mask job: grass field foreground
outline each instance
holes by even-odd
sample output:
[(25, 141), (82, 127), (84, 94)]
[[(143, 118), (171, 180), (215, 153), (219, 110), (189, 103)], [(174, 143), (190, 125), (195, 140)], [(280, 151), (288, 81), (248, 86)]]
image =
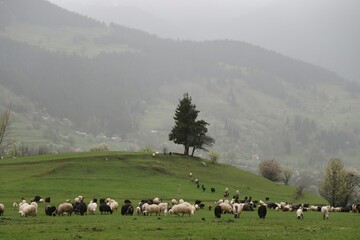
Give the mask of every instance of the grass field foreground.
[[(212, 210), (208, 210), (209, 205), (214, 206), (215, 201), (222, 198), (224, 187), (229, 188), (230, 194), (234, 194), (235, 190), (240, 190), (241, 197), (250, 196), (254, 199), (263, 200), (268, 196), (273, 202), (284, 201), (298, 203), (325, 204), (324, 200), (306, 193), (302, 199), (294, 200), (294, 188), (277, 184), (255, 175), (228, 165), (214, 164), (207, 160), (176, 155), (162, 155), (153, 158), (149, 153), (111, 152), (107, 153), (87, 153), (54, 155), (0, 160), (0, 202), (5, 204), (5, 213), (0, 218), (0, 239), (303, 239), (357, 239), (357, 232), (360, 225), (360, 214), (342, 213), (331, 213), (329, 220), (323, 220), (319, 212), (305, 212), (305, 220), (297, 220), (294, 212), (280, 212), (270, 209), (265, 220), (260, 220), (255, 212), (243, 212), (238, 220), (231, 215), (222, 215), (222, 219), (216, 219)], [(191, 203), (198, 199), (205, 203), (205, 208), (198, 211), (192, 216), (177, 217), (173, 215), (159, 216), (122, 216), (118, 211), (111, 215), (102, 215), (97, 211), (95, 215), (52, 217), (46, 216), (44, 210), (46, 203), (39, 203), (38, 217), (20, 217), (17, 209), (12, 209), (12, 203), (24, 197), (28, 201), (36, 195), (51, 197), (51, 204), (56, 206), (68, 199), (72, 200), (79, 195), (84, 195), (86, 204), (93, 198), (112, 197), (121, 205), (125, 199), (130, 199), (135, 207), (141, 199), (160, 197), (165, 201), (182, 198)], [(205, 191), (197, 187), (190, 177), (190, 172), (206, 187)], [(213, 194), (210, 190), (211, 186), (217, 190)]]

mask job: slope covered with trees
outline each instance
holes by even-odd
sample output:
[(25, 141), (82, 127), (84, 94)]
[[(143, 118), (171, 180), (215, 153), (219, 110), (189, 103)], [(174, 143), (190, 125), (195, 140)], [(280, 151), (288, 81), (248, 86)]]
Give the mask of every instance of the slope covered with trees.
[(85, 17), (68, 12), (45, 1), (3, 1), (0, 17), (0, 83), (13, 92), (33, 101), (54, 117), (71, 119), (74, 129), (94, 134), (119, 135), (124, 139), (157, 149), (178, 149), (167, 140), (171, 129), (173, 112), (178, 101), (184, 92), (189, 92), (201, 110), (199, 116), (209, 122), (209, 133), (216, 141), (215, 147), (221, 154), (221, 160), (240, 166), (258, 166), (257, 159), (277, 158), (282, 164), (302, 169), (322, 168), (331, 157), (339, 157), (347, 164), (359, 167), (357, 157), (360, 142), (358, 122), (360, 115), (360, 89), (357, 84), (345, 81), (330, 71), (242, 42), (224, 40), (199, 42), (162, 39), (150, 34), (113, 24), (108, 26)]

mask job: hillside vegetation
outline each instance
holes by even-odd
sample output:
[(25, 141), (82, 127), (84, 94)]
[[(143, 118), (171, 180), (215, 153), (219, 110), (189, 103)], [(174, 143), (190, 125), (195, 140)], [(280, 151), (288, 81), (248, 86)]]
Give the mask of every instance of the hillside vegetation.
[[(167, 140), (173, 123), (172, 117), (178, 101), (185, 92), (189, 93), (200, 112), (200, 117), (210, 123), (208, 134), (216, 140), (214, 149), (221, 153), (221, 161), (256, 171), (259, 161), (251, 158), (269, 159), (276, 158), (283, 165), (294, 169), (321, 172), (329, 159), (335, 157), (342, 159), (345, 165), (360, 168), (358, 159), (360, 139), (358, 121), (360, 114), (359, 85), (342, 79), (333, 72), (242, 42), (224, 40), (197, 42), (181, 40), (176, 41), (165, 39), (140, 31), (113, 24), (107, 25), (65, 10), (41, 0), (18, 1), (3, 1), (0, 16), (0, 86), (18, 97), (21, 101), (2, 100), (0, 104), (3, 108), (9, 106), (18, 117), (11, 138), (40, 145), (50, 141), (56, 152), (65, 152), (81, 147), (86, 149), (95, 142), (73, 134), (76, 130), (95, 136), (102, 135), (119, 137), (123, 142), (114, 144), (114, 150), (132, 149), (130, 143), (159, 150), (182, 151)], [(30, 110), (29, 101), (35, 106), (36, 111)], [(43, 121), (44, 117), (55, 121)], [(33, 116), (33, 112), (38, 112), (37, 117)]]
[[(169, 202), (173, 198), (182, 198), (192, 202), (198, 199), (212, 205), (217, 200), (223, 198), (223, 191), (227, 187), (232, 195), (239, 189), (242, 199), (250, 196), (255, 200), (264, 200), (267, 196), (273, 201), (280, 201), (308, 203), (325, 203), (324, 200), (306, 193), (301, 199), (294, 199), (295, 188), (280, 185), (253, 174), (225, 164), (213, 164), (209, 161), (197, 158), (187, 157), (173, 154), (154, 157), (150, 153), (111, 152), (107, 153), (87, 153), (50, 155), (10, 159), (5, 159), (0, 162), (2, 176), (0, 183), (2, 187), (0, 191), (1, 201), (10, 206), (13, 201), (17, 201), (22, 197), (29, 199), (37, 195), (44, 197), (50, 196), (56, 204), (66, 200), (71, 199), (79, 195), (84, 195), (86, 199), (109, 197), (116, 199), (121, 202), (127, 198), (135, 203), (143, 199), (160, 197)], [(190, 171), (194, 178), (199, 179), (200, 185), (205, 185), (206, 191), (196, 187), (195, 181), (191, 181)], [(216, 189), (215, 194), (210, 191), (211, 187)]]
[[(329, 221), (323, 221), (319, 212), (307, 212), (303, 221), (297, 220), (294, 212), (284, 212), (269, 209), (265, 220), (259, 220), (256, 211), (242, 213), (240, 219), (235, 219), (232, 214), (223, 214), (221, 219), (215, 219), (213, 209), (209, 212), (208, 207), (223, 196), (224, 187), (228, 187), (231, 195), (239, 188), (241, 198), (252, 196), (254, 200), (269, 197), (271, 201), (287, 201), (295, 203), (310, 203), (325, 204), (324, 200), (306, 193), (302, 198), (294, 199), (294, 188), (276, 184), (260, 177), (225, 164), (215, 165), (203, 159), (180, 156), (175, 154), (152, 157), (151, 154), (127, 152), (110, 152), (106, 153), (98, 153), (64, 154), (0, 160), (0, 202), (5, 205), (4, 215), (0, 216), (1, 236), (6, 239), (100, 239), (249, 239), (286, 239), (320, 238), (333, 239), (356, 239), (359, 214), (341, 213), (331, 213)], [(118, 201), (121, 206), (125, 199), (129, 199), (135, 207), (141, 199), (147, 198), (160, 197), (165, 201), (182, 198), (192, 203), (196, 200), (202, 200), (206, 206), (191, 216), (178, 217), (173, 215), (149, 216), (134, 215), (126, 217), (117, 212), (111, 214), (101, 215), (97, 209), (95, 215), (54, 217), (46, 216), (44, 212), (45, 204), (40, 202), (37, 217), (20, 217), (17, 209), (12, 209), (12, 203), (24, 197), (28, 200), (39, 194), (42, 198), (51, 197), (51, 204), (56, 206), (68, 199), (72, 200), (80, 194), (84, 196), (86, 204), (92, 199), (110, 197)], [(198, 189), (195, 183), (191, 181), (189, 172), (206, 186), (206, 190)], [(210, 187), (217, 188), (213, 194)], [(203, 160), (207, 167), (202, 164)]]

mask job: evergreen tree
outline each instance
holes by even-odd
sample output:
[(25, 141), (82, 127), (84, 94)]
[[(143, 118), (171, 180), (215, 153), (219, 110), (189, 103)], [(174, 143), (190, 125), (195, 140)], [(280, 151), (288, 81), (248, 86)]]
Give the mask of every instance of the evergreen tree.
[(175, 124), (171, 131), (169, 135), (169, 140), (175, 143), (184, 145), (184, 155), (189, 155), (189, 150), (191, 146), (193, 149), (191, 155), (193, 155), (196, 149), (206, 150), (205, 146), (212, 146), (215, 140), (206, 135), (207, 131), (207, 127), (208, 123), (203, 120), (196, 120), (199, 112), (196, 108), (196, 104), (192, 104), (192, 98), (186, 92), (183, 96), (183, 99), (180, 100), (174, 115)]

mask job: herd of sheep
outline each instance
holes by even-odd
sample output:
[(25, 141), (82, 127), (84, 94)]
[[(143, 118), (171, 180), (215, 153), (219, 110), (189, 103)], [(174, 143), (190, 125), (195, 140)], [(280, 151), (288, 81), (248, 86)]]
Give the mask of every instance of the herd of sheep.
[[(187, 202), (182, 199), (179, 200), (173, 199), (168, 203), (157, 197), (152, 199), (141, 200), (134, 209), (130, 200), (125, 200), (120, 208), (117, 201), (110, 198), (100, 199), (99, 204), (97, 199), (93, 199), (86, 205), (83, 195), (76, 197), (73, 201), (67, 200), (57, 206), (50, 205), (50, 197), (43, 199), (37, 195), (29, 204), (24, 198), (19, 202), (13, 202), (13, 209), (19, 211), (19, 215), (23, 217), (32, 216), (37, 216), (39, 205), (45, 202), (45, 214), (49, 216), (59, 216), (77, 214), (81, 215), (90, 214), (94, 214), (98, 211), (102, 214), (107, 214), (120, 211), (122, 215), (132, 215), (134, 214), (148, 216), (153, 214), (157, 216), (171, 214), (179, 216), (189, 215), (190, 216), (195, 214), (200, 209), (202, 209), (206, 206), (200, 200), (196, 200), (194, 204)], [(252, 201), (251, 197), (243, 200), (238, 200), (238, 191), (231, 200), (225, 199), (221, 199), (215, 202), (214, 213), (216, 218), (221, 218), (221, 214), (233, 214), (235, 218), (239, 218), (242, 211), (253, 211), (257, 207), (258, 216), (263, 219), (266, 217), (267, 209), (274, 209), (278, 211), (294, 211), (297, 219), (304, 219), (304, 212), (309, 211), (314, 211), (321, 212), (321, 215), (324, 220), (329, 218), (329, 212), (356, 212), (360, 213), (360, 204), (354, 204), (348, 208), (336, 208), (328, 206), (312, 206), (305, 204), (294, 205), (283, 202), (277, 203), (258, 201)], [(0, 216), (4, 214), (5, 208), (4, 204), (0, 203)], [(212, 211), (212, 207), (209, 203), (208, 210)]]
[[(39, 196), (35, 196), (29, 203), (24, 199), (19, 202), (13, 202), (13, 210), (18, 210), (20, 216), (24, 217), (31, 216), (37, 216), (39, 204), (45, 203), (45, 214), (49, 216), (59, 216), (76, 214), (81, 215), (90, 214), (88, 215), (96, 214), (97, 210), (101, 214), (111, 214), (118, 211), (125, 216), (134, 214), (148, 216), (153, 214), (157, 216), (164, 215), (171, 215), (182, 216), (186, 215), (190, 216), (195, 214), (199, 210), (205, 207), (201, 200), (197, 200), (193, 203), (186, 202), (182, 199), (177, 200), (173, 199), (169, 202), (164, 201), (159, 197), (142, 200), (134, 207), (130, 200), (125, 200), (120, 208), (119, 204), (115, 199), (109, 198), (103, 198), (99, 200), (95, 199), (90, 200), (86, 205), (84, 197), (80, 195), (72, 200), (66, 200), (57, 206), (50, 205), (50, 197), (43, 199)], [(214, 210), (210, 203), (207, 207), (209, 211), (213, 210), (215, 217), (220, 219), (222, 214), (231, 214), (238, 219), (243, 211), (253, 211), (257, 208), (259, 218), (264, 219), (267, 213), (267, 209), (273, 209), (278, 211), (291, 212), (295, 212), (297, 219), (304, 219), (304, 212), (309, 211), (314, 211), (321, 212), (321, 215), (324, 220), (329, 218), (329, 212), (356, 212), (360, 213), (360, 204), (355, 204), (347, 207), (311, 206), (308, 204), (291, 204), (284, 202), (275, 203), (266, 198), (266, 202), (259, 200), (253, 200), (250, 196), (240, 200), (240, 193), (237, 189), (231, 200), (228, 199), (230, 195), (228, 188), (225, 189), (223, 194), (224, 198), (214, 202)], [(200, 188), (200, 183), (198, 179), (193, 178), (192, 172), (189, 179), (196, 184), (197, 188)], [(5, 208), (4, 204), (0, 203), (0, 216), (4, 214)], [(206, 189), (202, 183), (201, 189), (205, 191)], [(215, 192), (215, 188), (211, 188), (211, 192)]]

